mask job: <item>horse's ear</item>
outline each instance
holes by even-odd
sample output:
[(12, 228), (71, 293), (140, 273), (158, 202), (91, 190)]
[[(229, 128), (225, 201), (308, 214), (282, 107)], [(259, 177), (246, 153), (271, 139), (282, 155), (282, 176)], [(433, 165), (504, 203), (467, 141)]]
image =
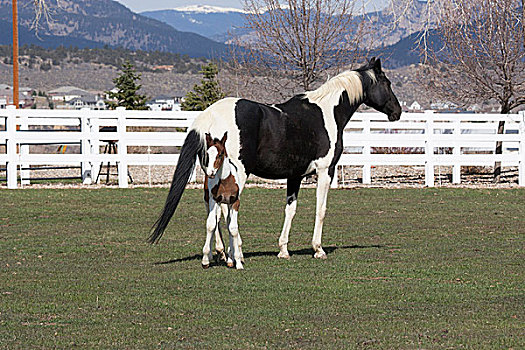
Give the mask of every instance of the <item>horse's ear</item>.
[(221, 140), (221, 144), (224, 146), (227, 139), (227, 132), (225, 132)]
[(210, 134), (208, 133), (205, 134), (206, 138), (206, 142), (208, 147), (212, 145), (213, 144), (213, 140)]
[(381, 60), (380, 59), (376, 59), (373, 66), (375, 71), (377, 72), (381, 72), (382, 70), (381, 64)]
[(376, 61), (376, 57), (373, 57), (369, 60), (368, 65), (370, 67), (374, 67)]

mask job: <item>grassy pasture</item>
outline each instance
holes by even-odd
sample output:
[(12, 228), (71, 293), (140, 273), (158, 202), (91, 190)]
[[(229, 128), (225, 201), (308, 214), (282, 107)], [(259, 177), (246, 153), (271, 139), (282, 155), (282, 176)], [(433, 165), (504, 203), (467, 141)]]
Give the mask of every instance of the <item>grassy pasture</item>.
[(249, 188), (242, 195), (240, 226), (246, 260), (244, 272), (217, 266), (204, 271), (199, 264), (204, 240), (205, 217), (200, 190), (186, 190), (180, 207), (161, 242), (155, 246), (144, 244), (149, 229), (164, 202), (167, 189), (35, 190), (0, 191), (0, 348), (14, 349), (47, 348), (215, 348), (219, 349), (276, 348), (463, 349), (523, 349), (525, 345), (525, 275), (523, 266), (525, 234), (525, 190), (419, 189), (363, 189), (330, 191), (323, 241), (328, 261), (313, 260), (310, 247), (315, 209), (315, 191), (310, 189), (301, 190), (298, 208), (290, 236), (290, 261), (279, 260), (277, 242), (282, 225), (285, 190)]

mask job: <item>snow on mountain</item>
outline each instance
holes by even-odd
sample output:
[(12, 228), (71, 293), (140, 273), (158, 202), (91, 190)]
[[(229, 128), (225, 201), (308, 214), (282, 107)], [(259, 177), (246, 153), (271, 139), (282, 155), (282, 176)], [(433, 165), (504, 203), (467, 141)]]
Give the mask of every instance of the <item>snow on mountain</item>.
[(192, 13), (202, 13), (206, 14), (215, 13), (229, 13), (233, 12), (242, 13), (246, 13), (244, 10), (236, 8), (231, 8), (214, 6), (206, 5), (191, 5), (189, 6), (179, 7), (172, 9), (179, 12)]
[(160, 10), (141, 12), (142, 15), (158, 20), (167, 24), (180, 31), (197, 33), (206, 37), (222, 42), (228, 37), (228, 32), (245, 25), (245, 13), (242, 9), (221, 7), (205, 5), (191, 5), (193, 6), (179, 7), (172, 9)]

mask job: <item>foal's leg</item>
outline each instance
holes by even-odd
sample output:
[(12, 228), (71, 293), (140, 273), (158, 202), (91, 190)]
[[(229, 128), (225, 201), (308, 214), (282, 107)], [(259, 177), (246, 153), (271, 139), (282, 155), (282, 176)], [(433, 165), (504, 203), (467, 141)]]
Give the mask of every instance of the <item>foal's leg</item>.
[[(224, 217), (227, 222), (227, 227), (229, 227), (230, 223), (230, 213), (229, 215), (230, 210), (228, 205), (226, 204), (221, 204), (222, 212)], [(230, 243), (228, 249), (228, 262), (232, 262), (230, 263), (233, 264), (233, 254), (232, 245), (233, 245), (231, 233), (230, 232), (229, 237)], [(239, 235), (239, 249), (241, 257), (241, 260), (244, 264), (244, 257), (242, 251), (242, 240), (240, 234)], [(231, 267), (234, 265), (230, 266)]]
[(316, 195), (317, 199), (316, 208), (316, 216), (315, 223), (314, 232), (312, 240), (312, 244), (314, 251), (314, 258), (322, 259), (326, 259), (326, 254), (321, 246), (322, 230), (326, 211), (328, 190), (331, 182), (331, 178), (328, 173), (328, 169), (322, 169), (318, 171), (318, 181)]
[[(217, 256), (217, 260), (222, 261), (226, 261), (226, 256), (224, 252), (224, 246), (222, 237), (222, 233), (220, 225), (220, 222), (219, 222), (217, 228), (218, 232), (214, 232), (215, 240), (215, 249)], [(209, 205), (210, 193), (208, 183), (208, 178), (209, 177), (205, 176), (204, 183), (204, 200), (207, 214), (209, 212)], [(221, 219), (219, 215), (218, 222)]]
[(229, 244), (227, 252), (227, 258), (226, 262), (228, 267), (233, 267), (234, 265), (233, 255), (234, 251), (233, 244), (233, 239), (231, 233), (229, 230), (231, 219), (231, 217), (229, 207), (227, 204), (221, 204), (221, 208), (226, 222), (226, 226), (228, 227)]
[(236, 269), (243, 269), (243, 264), (242, 266), (240, 247), (239, 243), (240, 237), (238, 229), (238, 211), (240, 203), (238, 199), (234, 204), (230, 206), (230, 212), (229, 229), (230, 233), (233, 238), (233, 250), (236, 267)]
[(215, 236), (215, 250), (217, 255), (217, 259), (220, 261), (226, 261), (226, 255), (224, 251), (224, 245), (223, 240), (222, 231), (220, 223), (220, 219), (221, 215), (220, 210), (218, 213), (217, 224), (217, 228), (214, 234)]
[(218, 204), (212, 199), (210, 199), (209, 211), (207, 220), (206, 225), (207, 236), (206, 237), (206, 241), (204, 245), (203, 250), (202, 264), (203, 268), (208, 268), (212, 258), (211, 245), (212, 238), (218, 224), (218, 219), (220, 219), (220, 208)]
[(294, 215), (295, 217), (297, 202), (297, 198), (300, 187), (301, 181), (303, 179), (287, 179), (287, 202), (285, 210), (285, 219), (282, 231), (279, 240), (279, 244), (280, 252), (277, 257), (287, 259), (290, 257), (288, 251), (287, 246), (289, 239), (289, 233)]

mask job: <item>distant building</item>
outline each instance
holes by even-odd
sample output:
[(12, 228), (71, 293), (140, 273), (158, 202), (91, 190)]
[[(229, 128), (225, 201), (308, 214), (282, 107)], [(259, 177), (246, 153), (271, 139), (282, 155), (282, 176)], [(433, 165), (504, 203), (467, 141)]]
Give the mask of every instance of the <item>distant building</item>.
[(155, 66), (154, 65), (153, 70), (160, 70), (171, 71), (175, 68), (174, 67), (173, 65), (157, 65), (159, 66)]
[(58, 101), (69, 102), (74, 99), (85, 97), (91, 95), (88, 91), (72, 86), (64, 86), (50, 91), (49, 90), (48, 94), (52, 101)]
[(145, 104), (152, 110), (159, 111), (180, 111), (180, 104), (177, 97), (163, 96), (159, 96), (149, 101)]
[(57, 108), (70, 109), (81, 109), (88, 108), (92, 110), (106, 110), (106, 105), (103, 99), (102, 99), (97, 95), (88, 95), (86, 96), (72, 99), (66, 104), (61, 106), (57, 106)]
[(418, 111), (422, 110), (422, 106), (416, 101), (414, 101), (409, 105), (408, 106), (408, 110), (414, 111)]
[[(0, 109), (5, 109), (9, 105), (13, 105), (13, 91), (11, 87), (2, 83), (0, 86)], [(19, 108), (30, 108), (33, 104), (33, 99), (31, 95), (32, 89), (25, 88), (24, 91), (25, 93), (19, 91)]]
[(444, 102), (442, 101), (439, 101), (431, 103), (430, 108), (432, 110), (453, 110), (458, 109), (458, 105), (452, 102), (448, 101)]

